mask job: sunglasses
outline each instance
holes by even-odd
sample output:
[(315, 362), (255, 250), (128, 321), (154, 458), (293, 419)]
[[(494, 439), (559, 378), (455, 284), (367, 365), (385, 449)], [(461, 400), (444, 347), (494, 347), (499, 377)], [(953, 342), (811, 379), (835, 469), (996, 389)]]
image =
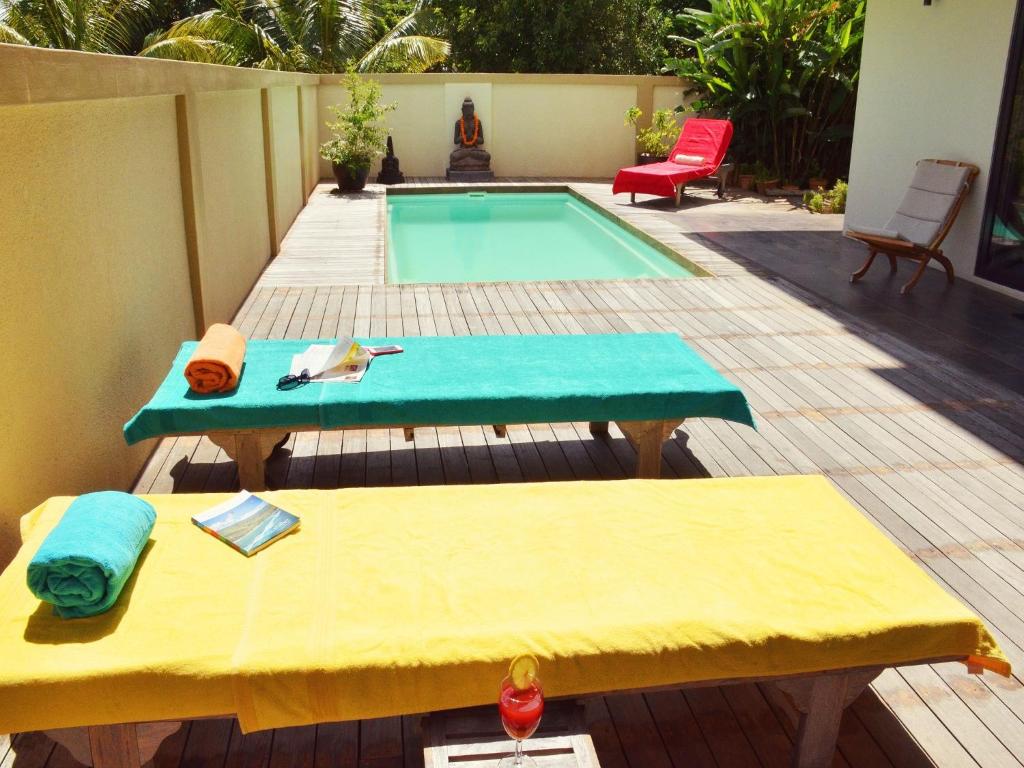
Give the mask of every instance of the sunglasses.
[(276, 388), (280, 391), (285, 391), (294, 389), (298, 387), (310, 383), (310, 378), (309, 369), (304, 369), (298, 374), (289, 374), (284, 376), (279, 379)]

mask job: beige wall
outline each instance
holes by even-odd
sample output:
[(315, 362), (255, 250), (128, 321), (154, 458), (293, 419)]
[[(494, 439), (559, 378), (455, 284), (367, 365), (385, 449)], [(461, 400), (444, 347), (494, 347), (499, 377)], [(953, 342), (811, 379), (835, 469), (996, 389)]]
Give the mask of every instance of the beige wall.
[[(384, 101), (397, 103), (397, 109), (386, 118), (404, 174), (416, 176), (443, 176), (453, 147), (452, 134), (464, 97), (473, 98), (485, 131), (485, 147), (492, 155), (492, 169), (500, 176), (577, 176), (608, 179), (618, 169), (635, 161), (634, 130), (623, 125), (625, 109), (638, 103), (648, 116), (653, 108), (673, 108), (683, 100), (681, 83), (677, 78), (636, 76), (453, 74), (375, 75), (382, 85)], [(328, 106), (345, 102), (345, 92), (336, 76), (323, 76), (319, 94), (319, 142), (326, 141), (329, 135), (324, 123), (330, 117)], [(321, 178), (331, 178), (331, 166), (320, 160)], [(374, 163), (370, 175), (378, 173), (380, 161)]]
[(49, 495), (128, 487), (153, 445), (125, 446), (120, 426), (157, 386), (180, 342), (194, 333), (178, 164), (174, 99), (168, 96), (0, 108), (0, 240), (3, 244), (3, 278), (0, 282), (0, 379), (5, 385), (0, 416), (0, 568), (18, 546), (17, 518)]
[(633, 129), (624, 125), (623, 115), (637, 100), (636, 87), (611, 85), (583, 85), (568, 87), (556, 84), (519, 85), (515, 84), (500, 84), (495, 87), (492, 153), (492, 166), (498, 175), (519, 176), (575, 176), (597, 178), (611, 177), (621, 167), (633, 164), (635, 138)]
[[(298, 87), (306, 87), (312, 109), (319, 77), (0, 45), (0, 240), (3, 244), (0, 286), (0, 373), (5, 389), (0, 432), (0, 569), (18, 545), (17, 518), (50, 495), (129, 487), (154, 445), (153, 440), (130, 448), (123, 441), (121, 426), (157, 387), (181, 341), (196, 337), (196, 318), (230, 320), (270, 253), (261, 89), (271, 89), (270, 151), (278, 171), (273, 180), (276, 222), (289, 222), (302, 204)], [(306, 129), (307, 158), (315, 141), (315, 116)]]
[(914, 1), (874, 0), (868, 6), (850, 176), (850, 187), (846, 220), (848, 225), (882, 226), (894, 210), (913, 174), (915, 160), (928, 157), (971, 161), (983, 170), (944, 247), (959, 276), (998, 287), (973, 276), (982, 223), (982, 218), (1015, 5), (1014, 0), (945, 0), (928, 7)]
[(301, 120), (304, 184), (305, 198), (306, 200), (320, 179), (319, 157), (320, 125), (318, 98), (319, 86), (299, 86), (301, 97)]
[(270, 248), (260, 92), (256, 90), (201, 93), (196, 97), (199, 131), (197, 136), (204, 194), (207, 209), (205, 220), (205, 257), (200, 260), (206, 323), (229, 322), (234, 315), (270, 256)]
[(268, 89), (270, 96), (273, 173), (276, 231), (279, 244), (305, 203), (304, 183), (302, 177), (302, 149), (300, 133), (298, 92), (296, 87), (280, 87)]

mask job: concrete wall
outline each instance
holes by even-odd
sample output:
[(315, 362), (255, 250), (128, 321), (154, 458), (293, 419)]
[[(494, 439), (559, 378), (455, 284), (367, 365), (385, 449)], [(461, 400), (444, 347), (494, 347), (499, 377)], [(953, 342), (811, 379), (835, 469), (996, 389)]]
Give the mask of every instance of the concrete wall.
[(269, 94), (272, 145), (274, 204), (278, 245), (305, 204), (305, 188), (302, 169), (303, 155), (300, 132), (299, 96), (296, 87), (280, 87), (267, 90)]
[(894, 210), (912, 176), (916, 159), (932, 157), (970, 161), (983, 170), (944, 246), (959, 276), (1009, 291), (973, 276), (981, 231), (984, 205), (1016, 0), (938, 0), (929, 8), (915, 1), (874, 0), (868, 4), (846, 220), (849, 225), (882, 226)]
[(206, 258), (200, 259), (206, 324), (230, 321), (270, 257), (270, 245), (260, 92), (256, 90), (227, 91), (197, 94), (199, 156), (207, 213), (204, 218)]
[(0, 567), (18, 545), (17, 518), (51, 494), (127, 487), (153, 446), (126, 447), (119, 428), (165, 375), (168, 362), (181, 341), (195, 335), (179, 180), (174, 97), (139, 98), (0, 108), (0, 240), (3, 244), (3, 278), (0, 282), (0, 378), (4, 383), (4, 405), (0, 416)]
[[(683, 101), (681, 81), (672, 77), (622, 76), (465, 74), (375, 75), (382, 85), (384, 101), (397, 103), (397, 109), (386, 118), (404, 174), (418, 176), (443, 176), (453, 147), (454, 126), (464, 97), (472, 97), (484, 128), (486, 149), (492, 154), (492, 169), (500, 176), (573, 176), (593, 178), (610, 178), (618, 169), (635, 161), (634, 131), (622, 123), (626, 109), (637, 103), (648, 117), (655, 108), (673, 108)], [(330, 117), (329, 105), (346, 103), (346, 94), (337, 76), (323, 76), (319, 96), (321, 143), (330, 136), (324, 124)], [(331, 178), (330, 165), (320, 160), (320, 177)], [(373, 164), (371, 175), (379, 172), (379, 161)]]
[(320, 139), (318, 94), (319, 86), (299, 86), (302, 149), (302, 167), (304, 190), (304, 201), (308, 199), (310, 194), (320, 179), (320, 170), (319, 147)]
[[(282, 233), (304, 203), (302, 161), (315, 153), (315, 119), (310, 120), (318, 77), (0, 45), (0, 347), (0, 378), (5, 384), (0, 416), (0, 569), (18, 547), (17, 518), (50, 495), (129, 487), (154, 446), (153, 440), (130, 448), (123, 442), (121, 426), (157, 387), (181, 341), (197, 336), (197, 324), (231, 319), (270, 255), (270, 215)], [(264, 160), (266, 131), (261, 90), (267, 89), (271, 116), (269, 148), (276, 174), (268, 177)], [(305, 142), (299, 142), (299, 87), (307, 90)], [(270, 187), (276, 206), (267, 206)]]

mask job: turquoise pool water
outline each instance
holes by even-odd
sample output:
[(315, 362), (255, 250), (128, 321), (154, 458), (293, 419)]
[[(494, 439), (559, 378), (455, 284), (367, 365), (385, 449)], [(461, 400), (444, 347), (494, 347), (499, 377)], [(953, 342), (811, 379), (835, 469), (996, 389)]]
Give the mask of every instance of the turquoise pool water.
[(394, 283), (529, 281), (693, 276), (691, 271), (569, 194), (560, 192), (520, 193), (466, 192), (459, 193), (396, 195), (388, 196), (388, 281)]

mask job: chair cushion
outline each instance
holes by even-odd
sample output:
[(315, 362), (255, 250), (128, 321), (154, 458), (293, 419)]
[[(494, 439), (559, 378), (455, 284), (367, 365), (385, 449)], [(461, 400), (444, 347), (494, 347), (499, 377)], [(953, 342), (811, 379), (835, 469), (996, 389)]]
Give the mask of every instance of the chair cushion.
[(923, 246), (931, 246), (949, 217), (969, 174), (969, 168), (952, 166), (929, 161), (920, 161), (913, 179), (896, 212), (884, 228), (898, 232), (901, 238)]
[(704, 164), (705, 160), (704, 156), (692, 154), (678, 153), (672, 158), (674, 162), (687, 165), (699, 166)]
[(893, 229), (880, 228), (861, 226), (846, 228), (846, 234), (854, 237), (858, 234), (870, 235), (878, 237), (893, 239), (898, 239), (907, 240), (899, 232)]

